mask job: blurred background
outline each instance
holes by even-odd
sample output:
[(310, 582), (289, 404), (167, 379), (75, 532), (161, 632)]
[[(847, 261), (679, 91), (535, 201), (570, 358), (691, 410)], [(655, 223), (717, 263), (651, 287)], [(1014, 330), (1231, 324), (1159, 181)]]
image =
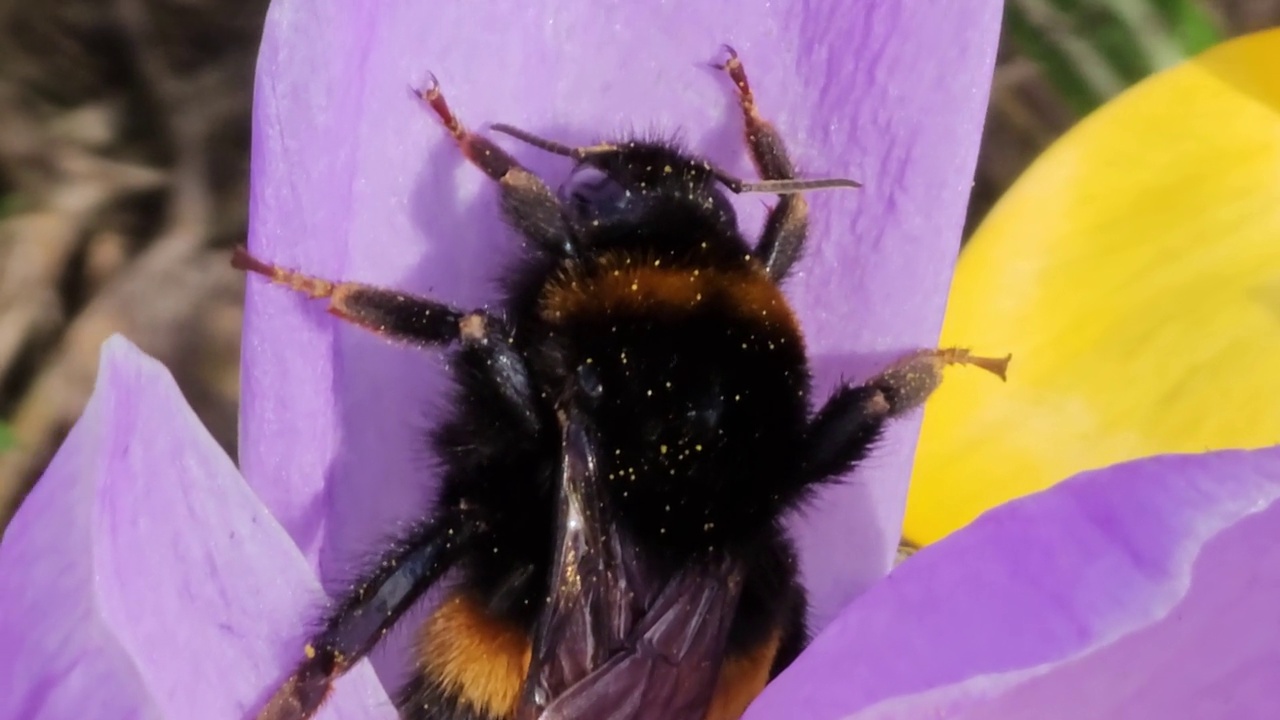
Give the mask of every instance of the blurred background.
[[(267, 0), (0, 0), (0, 529), (5, 524), (83, 408), (94, 381), (100, 343), (119, 331), (170, 367), (188, 400), (223, 447), (235, 457), (242, 278), (227, 264), (227, 250), (244, 239), (249, 167), (249, 118), (255, 56)], [(1140, 79), (1230, 37), (1280, 24), (1280, 0), (1009, 0), (984, 140), (965, 235), (1038, 154), (1088, 112)]]

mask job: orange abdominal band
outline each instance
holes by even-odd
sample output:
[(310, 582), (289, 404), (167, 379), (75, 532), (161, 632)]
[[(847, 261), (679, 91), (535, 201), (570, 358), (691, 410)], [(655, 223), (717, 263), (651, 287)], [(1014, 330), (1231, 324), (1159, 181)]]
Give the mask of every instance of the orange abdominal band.
[(716, 304), (773, 334), (799, 336), (798, 324), (792, 310), (778, 287), (754, 264), (731, 270), (703, 267), (663, 266), (660, 261), (642, 260), (622, 254), (606, 256), (589, 270), (576, 268), (551, 281), (542, 295), (539, 305), (542, 318), (548, 322), (562, 325), (583, 318), (654, 313), (680, 315)]
[(531, 640), (521, 628), (490, 616), (473, 600), (463, 595), (455, 595), (444, 603), (425, 624), (418, 647), (419, 666), (431, 677), (437, 680), (458, 699), (483, 716), (506, 718), (513, 716), (531, 657)]

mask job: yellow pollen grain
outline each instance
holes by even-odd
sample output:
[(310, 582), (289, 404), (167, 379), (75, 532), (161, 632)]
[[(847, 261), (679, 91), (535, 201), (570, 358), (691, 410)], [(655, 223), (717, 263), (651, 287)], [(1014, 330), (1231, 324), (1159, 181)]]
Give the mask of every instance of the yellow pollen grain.
[(304, 655), (309, 659), (314, 659), (316, 655), (316, 650), (312, 644), (309, 643), (304, 646)]
[(666, 454), (668, 450), (668, 446), (664, 444), (662, 444), (659, 448), (660, 454), (666, 455), (664, 454)]

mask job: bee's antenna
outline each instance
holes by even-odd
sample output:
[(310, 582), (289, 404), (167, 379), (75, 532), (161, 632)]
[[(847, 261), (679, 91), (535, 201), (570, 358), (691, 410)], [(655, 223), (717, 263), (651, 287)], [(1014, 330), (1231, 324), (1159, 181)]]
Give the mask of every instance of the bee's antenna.
[(801, 193), (810, 190), (840, 188), (861, 188), (862, 184), (849, 179), (837, 178), (809, 179), (789, 179), (767, 180), (749, 183), (717, 170), (715, 174), (718, 180), (734, 194), (753, 193), (765, 193), (781, 195)]
[(491, 130), (511, 136), (525, 143), (551, 153), (572, 158), (576, 157), (575, 149), (560, 143), (541, 137), (507, 124), (498, 123), (490, 126)]
[(547, 152), (571, 158), (580, 161), (593, 154), (616, 151), (616, 146), (611, 144), (604, 144), (574, 148), (555, 141), (540, 137), (529, 132), (504, 123), (490, 125), (491, 130), (508, 135)]

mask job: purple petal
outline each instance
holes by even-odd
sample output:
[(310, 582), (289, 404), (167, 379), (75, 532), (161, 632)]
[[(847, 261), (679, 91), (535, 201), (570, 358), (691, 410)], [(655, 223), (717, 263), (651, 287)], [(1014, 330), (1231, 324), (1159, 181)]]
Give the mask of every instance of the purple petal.
[[(0, 551), (0, 709), (1, 718), (238, 718), (256, 708), (302, 653), (301, 622), (324, 595), (300, 554), (188, 407), (166, 369), (118, 336), (105, 345), (96, 389), (85, 412), (7, 530)], [(367, 664), (345, 678), (324, 716), (332, 718), (395, 717), (387, 698)]]
[(1018, 717), (1051, 718), (1261, 718), (1280, 717), (1280, 650), (1280, 503), (1280, 447), (1266, 450), (1152, 458), (1085, 474), (1038, 494), (992, 510), (969, 527), (923, 551), (847, 608), (792, 667), (771, 685), (746, 715), (746, 720), (779, 718)]
[[(279, 0), (272, 5), (261, 52), (256, 100), (251, 244), (256, 254), (315, 273), (431, 294), (467, 308), (493, 299), (494, 258), (509, 257), (517, 242), (498, 222), (494, 185), (464, 162), (441, 129), (405, 89), (434, 70), (457, 113), (473, 127), (501, 120), (572, 143), (631, 128), (682, 129), (691, 145), (734, 172), (751, 175), (729, 82), (704, 65), (726, 41), (741, 51), (762, 109), (782, 127), (807, 175), (849, 175), (867, 183), (864, 191), (815, 193), (812, 248), (791, 288), (817, 361), (818, 393), (826, 393), (838, 376), (863, 377), (902, 351), (935, 343), (974, 167), (999, 28), (999, 3), (781, 2), (626, 3), (577, 0), (537, 3), (494, 0), (470, 3), (325, 3)], [(317, 304), (254, 281), (247, 302), (241, 456), (247, 478), (328, 581), (349, 576), (352, 562), (399, 522), (425, 511), (434, 481), (422, 436), (443, 397), (442, 363), (426, 354), (391, 346), (366, 332), (340, 326)], [(819, 622), (888, 569), (899, 530), (917, 420), (899, 424), (855, 482), (833, 490), (818, 502), (800, 537)], [(557, 184), (568, 168), (560, 160), (508, 143), (522, 160)], [(762, 215), (758, 198), (743, 199), (744, 225), (754, 235)]]

